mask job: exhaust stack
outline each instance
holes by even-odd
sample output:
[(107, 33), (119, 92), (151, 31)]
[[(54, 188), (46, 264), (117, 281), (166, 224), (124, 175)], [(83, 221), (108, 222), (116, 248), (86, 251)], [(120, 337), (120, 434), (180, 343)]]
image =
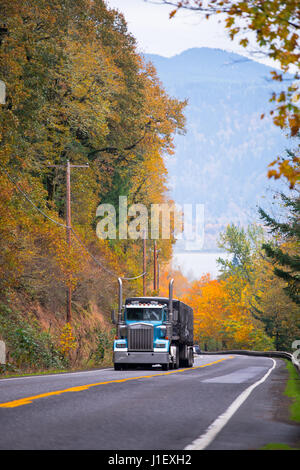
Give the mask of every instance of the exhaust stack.
[(173, 317), (173, 287), (174, 279), (171, 279), (169, 283), (169, 303), (168, 314), (169, 312), (168, 319), (169, 321), (172, 325)]

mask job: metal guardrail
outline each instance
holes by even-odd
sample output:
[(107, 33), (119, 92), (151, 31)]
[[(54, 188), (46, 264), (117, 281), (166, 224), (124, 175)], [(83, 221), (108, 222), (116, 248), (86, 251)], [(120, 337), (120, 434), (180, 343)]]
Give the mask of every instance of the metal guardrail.
[(295, 357), (293, 354), (283, 351), (262, 351), (240, 350), (236, 350), (214, 351), (202, 351), (201, 349), (201, 354), (206, 355), (215, 354), (219, 355), (230, 354), (254, 356), (269, 357), (281, 358), (290, 360), (294, 365), (300, 375), (300, 363)]

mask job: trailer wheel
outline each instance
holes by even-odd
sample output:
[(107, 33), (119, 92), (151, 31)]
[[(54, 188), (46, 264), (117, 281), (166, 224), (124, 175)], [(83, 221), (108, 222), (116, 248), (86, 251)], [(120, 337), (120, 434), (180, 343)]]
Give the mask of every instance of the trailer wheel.
[(191, 348), (189, 349), (188, 360), (188, 366), (186, 367), (192, 367), (193, 365), (193, 349)]
[(179, 352), (179, 348), (180, 347), (176, 346), (176, 362), (174, 364), (174, 369), (178, 369), (180, 367)]

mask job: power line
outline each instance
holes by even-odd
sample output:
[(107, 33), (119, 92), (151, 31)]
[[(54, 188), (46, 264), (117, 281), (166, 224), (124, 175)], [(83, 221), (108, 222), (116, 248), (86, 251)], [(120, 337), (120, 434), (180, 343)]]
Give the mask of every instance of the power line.
[(71, 231), (77, 241), (85, 250), (98, 266), (100, 266), (102, 269), (116, 278), (119, 278), (123, 280), (135, 280), (144, 276), (148, 273), (144, 272), (136, 277), (123, 277), (119, 276), (104, 266), (88, 249), (83, 243), (78, 236), (72, 227), (68, 226), (65, 224), (58, 222), (50, 217), (36, 205), (11, 177), (7, 171), (2, 167), (0, 167), (0, 170), (5, 173), (8, 178), (18, 190), (33, 207), (41, 214), (46, 218), (58, 226)]
[(46, 218), (53, 222), (54, 223), (59, 226), (67, 229), (68, 227), (64, 224), (56, 221), (43, 212), (40, 208), (36, 206), (28, 196), (18, 185), (11, 177), (6, 170), (2, 167), (0, 167), (0, 170), (4, 172), (8, 178), (14, 185), (18, 190), (34, 208), (39, 212)]
[(83, 247), (90, 256), (96, 263), (97, 264), (107, 272), (117, 278), (121, 278), (123, 280), (134, 280), (139, 278), (145, 275), (147, 273), (145, 272), (137, 276), (133, 277), (122, 277), (117, 275), (111, 271), (107, 268), (105, 268), (101, 262), (96, 258), (94, 256), (88, 249), (81, 241), (78, 236), (73, 229), (72, 227), (71, 230), (71, 231), (79, 244)]

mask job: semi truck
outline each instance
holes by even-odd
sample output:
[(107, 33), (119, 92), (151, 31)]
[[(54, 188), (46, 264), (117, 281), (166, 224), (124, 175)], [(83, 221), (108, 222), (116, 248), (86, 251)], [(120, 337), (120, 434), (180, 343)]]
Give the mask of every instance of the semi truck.
[(113, 347), (113, 354), (114, 370), (126, 369), (130, 366), (144, 366), (161, 365), (163, 370), (176, 369), (180, 367), (192, 367), (194, 359), (193, 350), (193, 309), (179, 300), (173, 298), (173, 278), (169, 284), (169, 297), (134, 297), (126, 298), (124, 306), (122, 298), (122, 281), (119, 277), (119, 305), (117, 319), (113, 313), (112, 321), (116, 324), (116, 336)]

